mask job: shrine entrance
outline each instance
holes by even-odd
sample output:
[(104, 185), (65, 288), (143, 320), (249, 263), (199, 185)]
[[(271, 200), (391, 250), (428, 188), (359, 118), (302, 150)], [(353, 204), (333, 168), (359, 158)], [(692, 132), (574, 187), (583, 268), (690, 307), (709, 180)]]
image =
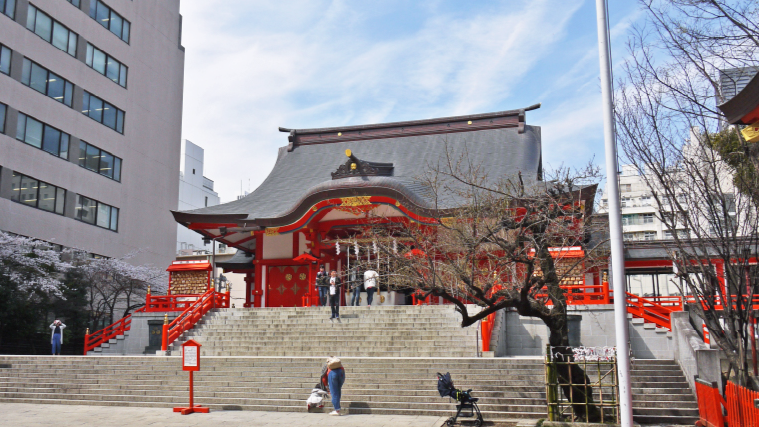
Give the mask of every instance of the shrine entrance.
[(266, 307), (298, 307), (302, 306), (302, 297), (306, 295), (309, 291), (308, 272), (308, 266), (302, 265), (297, 265), (293, 266), (269, 266), (267, 272), (267, 286)]

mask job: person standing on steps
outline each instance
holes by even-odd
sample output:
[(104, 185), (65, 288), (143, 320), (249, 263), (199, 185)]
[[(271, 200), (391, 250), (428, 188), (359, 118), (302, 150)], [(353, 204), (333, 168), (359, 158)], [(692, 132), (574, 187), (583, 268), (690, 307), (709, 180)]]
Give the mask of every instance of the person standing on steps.
[(350, 304), (350, 306), (360, 306), (360, 299), (362, 284), (356, 280), (356, 270), (354, 269), (349, 272), (349, 281), (348, 279), (349, 287), (352, 289), (353, 293)]
[(377, 286), (377, 282), (379, 275), (376, 271), (369, 269), (364, 274), (364, 287), (367, 293), (367, 307), (371, 307), (373, 300), (373, 295), (375, 290)]
[(326, 306), (328, 302), (328, 284), (327, 282), (328, 276), (323, 265), (322, 264), (319, 271), (316, 276), (316, 281), (315, 285), (317, 288), (319, 295), (319, 306)]
[(50, 326), (52, 333), (52, 337), (51, 341), (52, 347), (52, 355), (61, 355), (62, 340), (62, 336), (63, 330), (67, 326), (59, 320), (55, 320)]
[(337, 271), (332, 269), (330, 276), (327, 280), (329, 296), (329, 300), (332, 313), (330, 320), (336, 319), (341, 323), (339, 316), (340, 297), (342, 284), (341, 279), (337, 275)]

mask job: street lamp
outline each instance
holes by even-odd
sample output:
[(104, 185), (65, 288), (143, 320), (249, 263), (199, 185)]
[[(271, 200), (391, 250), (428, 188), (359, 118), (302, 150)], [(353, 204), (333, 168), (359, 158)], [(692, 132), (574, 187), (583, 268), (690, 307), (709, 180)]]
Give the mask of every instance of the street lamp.
[(620, 406), (620, 422), (622, 427), (632, 427), (632, 403), (630, 373), (629, 339), (624, 264), (624, 254), (619, 191), (617, 155), (613, 114), (611, 69), (606, 0), (596, 0), (597, 24), (603, 109), (607, 185), (609, 189), (609, 229), (610, 233), (612, 282), (614, 286), (614, 299)]

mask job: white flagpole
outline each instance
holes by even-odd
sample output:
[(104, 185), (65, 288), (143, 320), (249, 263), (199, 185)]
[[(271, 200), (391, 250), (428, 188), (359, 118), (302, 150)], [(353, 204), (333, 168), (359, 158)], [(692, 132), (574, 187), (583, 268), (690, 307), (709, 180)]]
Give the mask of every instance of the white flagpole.
[(605, 150), (609, 211), (609, 226), (611, 245), (611, 257), (612, 281), (614, 288), (615, 325), (616, 335), (620, 409), (620, 422), (622, 427), (632, 427), (632, 402), (630, 377), (629, 340), (624, 263), (624, 253), (619, 192), (618, 188), (617, 159), (617, 151), (613, 115), (611, 67), (606, 5), (606, 0), (596, 0), (598, 39), (604, 127)]

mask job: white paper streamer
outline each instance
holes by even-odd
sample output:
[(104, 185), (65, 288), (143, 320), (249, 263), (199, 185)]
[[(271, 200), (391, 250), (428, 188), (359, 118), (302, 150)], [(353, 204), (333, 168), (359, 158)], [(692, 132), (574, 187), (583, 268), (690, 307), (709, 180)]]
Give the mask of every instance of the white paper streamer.
[(340, 246), (339, 242), (336, 241), (335, 243), (336, 249), (336, 255), (340, 255), (341, 251), (340, 250)]

